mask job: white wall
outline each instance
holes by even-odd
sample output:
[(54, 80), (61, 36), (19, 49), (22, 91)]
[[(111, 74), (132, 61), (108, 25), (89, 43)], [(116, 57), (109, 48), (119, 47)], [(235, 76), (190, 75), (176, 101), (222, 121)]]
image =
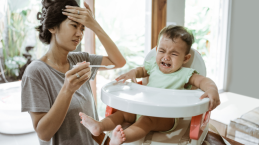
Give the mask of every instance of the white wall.
[(228, 70), (227, 91), (252, 97), (259, 99), (259, 10), (258, 8), (259, 4), (259, 0), (232, 0), (231, 20), (230, 33), (229, 55), (228, 62)]
[(184, 22), (185, 10), (185, 0), (167, 0), (167, 25), (170, 24), (176, 23), (176, 25), (179, 25), (184, 26)]

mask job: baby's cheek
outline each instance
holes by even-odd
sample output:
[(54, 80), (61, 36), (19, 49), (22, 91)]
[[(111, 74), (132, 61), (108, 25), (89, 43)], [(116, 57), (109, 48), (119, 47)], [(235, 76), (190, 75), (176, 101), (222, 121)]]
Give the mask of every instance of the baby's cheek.
[(160, 58), (158, 57), (156, 57), (156, 62), (158, 66), (160, 63)]
[(156, 63), (159, 67), (160, 62), (157, 61)]

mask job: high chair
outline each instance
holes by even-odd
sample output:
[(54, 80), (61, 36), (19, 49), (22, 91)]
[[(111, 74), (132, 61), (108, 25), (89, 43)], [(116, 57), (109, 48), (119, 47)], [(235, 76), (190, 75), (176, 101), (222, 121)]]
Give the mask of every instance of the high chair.
[[(148, 80), (147, 77), (140, 82), (144, 85), (141, 85), (129, 82), (121, 83), (123, 82), (112, 82), (107, 84), (102, 88), (101, 95), (101, 100), (107, 105), (106, 112), (105, 116), (108, 116), (116, 111), (116, 109), (131, 113), (144, 115), (149, 116), (172, 118), (180, 118), (179, 123), (175, 130), (169, 133), (151, 132), (145, 137), (137, 141), (130, 143), (123, 143), (126, 145), (150, 145), (169, 145), (177, 144), (190, 145), (200, 145), (206, 137), (208, 130), (210, 115), (210, 111), (208, 111), (209, 105), (209, 99), (205, 98), (201, 100), (199, 98), (204, 92), (200, 90), (181, 90), (163, 89), (144, 86), (147, 84)], [(192, 55), (188, 63), (183, 66), (193, 68), (201, 75), (206, 76), (206, 69), (205, 64), (202, 58), (199, 53), (195, 50), (191, 49), (190, 53)], [(156, 56), (156, 49), (152, 49), (146, 56), (145, 61), (151, 58)], [(107, 144), (108, 141), (102, 134), (102, 144)], [(95, 139), (97, 137), (92, 137)]]

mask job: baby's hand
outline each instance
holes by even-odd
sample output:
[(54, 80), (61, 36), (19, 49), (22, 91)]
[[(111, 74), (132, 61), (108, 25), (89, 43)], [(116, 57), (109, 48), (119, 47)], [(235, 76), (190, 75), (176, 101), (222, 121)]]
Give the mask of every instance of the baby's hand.
[(118, 83), (119, 80), (123, 80), (123, 84), (126, 80), (130, 79), (134, 82), (137, 83), (136, 76), (136, 70), (134, 69), (122, 75), (115, 79)]
[(201, 99), (208, 97), (210, 100), (209, 110), (211, 111), (215, 109), (219, 104), (220, 106), (220, 101), (219, 97), (218, 90), (214, 89), (210, 89), (206, 91), (200, 98)]

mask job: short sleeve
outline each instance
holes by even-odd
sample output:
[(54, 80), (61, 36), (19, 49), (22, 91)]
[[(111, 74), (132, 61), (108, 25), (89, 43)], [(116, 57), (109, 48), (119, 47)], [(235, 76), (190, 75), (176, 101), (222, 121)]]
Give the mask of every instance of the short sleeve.
[(189, 68), (186, 74), (186, 78), (185, 82), (187, 85), (186, 84), (185, 89), (189, 90), (190, 89), (192, 88), (192, 85), (188, 83), (189, 81), (189, 80), (194, 73), (199, 74), (195, 69)]
[(32, 112), (48, 112), (50, 109), (51, 108), (50, 103), (50, 99), (48, 94), (44, 87), (36, 80), (31, 78), (27, 76), (24, 76), (22, 80), (22, 84), (21, 85), (22, 89), (21, 93), (22, 111), (23, 112), (29, 111)]
[[(103, 58), (104, 57), (100, 55), (96, 55), (90, 54), (89, 57), (89, 61), (91, 65), (101, 65), (101, 63)], [(90, 69), (92, 70), (90, 79), (93, 80), (94, 80), (95, 77), (99, 68), (95, 67), (94, 67)]]
[(150, 60), (144, 62), (144, 67), (147, 71), (147, 72), (150, 76), (150, 73), (153, 67), (154, 67), (155, 59), (153, 56)]

